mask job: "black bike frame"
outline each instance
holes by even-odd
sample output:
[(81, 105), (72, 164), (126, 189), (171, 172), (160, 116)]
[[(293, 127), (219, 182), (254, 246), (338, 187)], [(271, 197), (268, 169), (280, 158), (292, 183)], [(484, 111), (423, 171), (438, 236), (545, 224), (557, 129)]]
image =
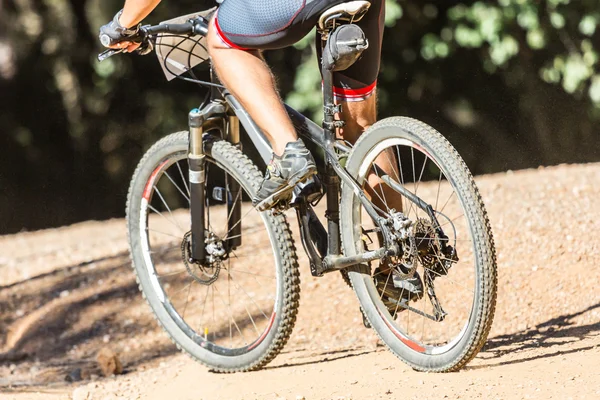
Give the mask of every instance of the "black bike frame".
[[(327, 230), (322, 226), (310, 204), (302, 197), (295, 203), (303, 245), (310, 259), (311, 273), (315, 276), (384, 257), (398, 255), (401, 251), (393, 240), (389, 240), (388, 214), (373, 204), (364, 193), (361, 187), (340, 163), (339, 159), (348, 155), (350, 148), (336, 139), (336, 129), (343, 126), (344, 122), (335, 119), (335, 115), (341, 112), (341, 107), (335, 104), (333, 88), (333, 71), (322, 62), (324, 113), (323, 128), (319, 126), (286, 104), (286, 109), (297, 132), (314, 155), (318, 165), (319, 176), (325, 187), (327, 210)], [(195, 261), (205, 262), (204, 240), (205, 236), (204, 208), (206, 203), (205, 194), (204, 151), (210, 152), (212, 141), (224, 139), (240, 147), (240, 123), (265, 162), (269, 162), (272, 156), (272, 150), (263, 133), (237, 99), (219, 84), (217, 77), (212, 73), (212, 86), (210, 100), (201, 110), (195, 109), (189, 113), (190, 141), (189, 163), (190, 169), (192, 240), (191, 256)], [(358, 198), (369, 215), (378, 225), (384, 235), (384, 246), (377, 250), (364, 252), (352, 257), (343, 257), (341, 248), (339, 210), (342, 182), (345, 190), (352, 190)], [(236, 241), (229, 241), (228, 248), (233, 249), (241, 244), (241, 221), (233, 217), (241, 217), (241, 196), (236, 196), (231, 192), (241, 190), (238, 185), (230, 185), (228, 189), (235, 201), (227, 201), (230, 218), (230, 237), (237, 237)], [(410, 198), (437, 221), (431, 207), (380, 170), (380, 177), (401, 194)], [(323, 36), (322, 44), (328, 43), (329, 32), (318, 32)], [(318, 151), (313, 151), (317, 147), (323, 150), (324, 156)]]
[[(323, 127), (320, 127), (300, 113), (286, 105), (286, 109), (295, 128), (315, 158), (320, 179), (325, 184), (327, 229), (323, 227), (307, 199), (300, 195), (293, 204), (297, 212), (302, 242), (310, 260), (311, 272), (315, 276), (388, 256), (397, 256), (402, 251), (390, 231), (390, 215), (373, 204), (367, 197), (361, 187), (339, 162), (340, 158), (346, 157), (350, 151), (349, 147), (336, 139), (336, 130), (344, 125), (343, 121), (334, 119), (341, 111), (341, 106), (335, 104), (333, 89), (333, 71), (344, 69), (335, 67), (338, 60), (346, 69), (368, 45), (364, 37), (357, 36), (354, 40), (343, 42), (344, 46), (355, 46), (356, 52), (345, 50), (335, 54), (329, 43), (336, 29), (341, 29), (335, 22), (339, 14), (331, 14), (324, 24), (319, 23), (322, 48), (321, 70), (323, 81), (323, 96), (324, 112)], [(264, 135), (237, 99), (223, 87), (211, 69), (211, 83), (186, 78), (182, 79), (211, 86), (209, 101), (200, 109), (194, 109), (189, 114), (189, 151), (188, 155), (192, 244), (190, 261), (204, 263), (206, 259), (205, 236), (205, 207), (207, 203), (205, 167), (205, 151), (210, 155), (212, 143), (216, 140), (226, 140), (240, 148), (240, 123), (265, 162), (269, 163), (272, 156), (272, 150)], [(384, 239), (383, 247), (353, 256), (343, 257), (341, 249), (339, 208), (341, 189), (353, 191), (380, 230)], [(154, 26), (144, 26), (129, 40), (145, 43), (161, 33), (207, 36), (209, 21), (201, 15), (180, 24), (165, 23)], [(241, 245), (243, 239), (241, 235), (241, 187), (232, 179), (227, 185), (225, 197), (228, 207), (229, 222), (226, 248), (232, 250)], [(440, 237), (445, 237), (432, 207), (392, 178), (383, 169), (373, 165), (381, 180), (427, 213)], [(124, 49), (109, 49), (98, 55), (99, 62), (120, 52)]]

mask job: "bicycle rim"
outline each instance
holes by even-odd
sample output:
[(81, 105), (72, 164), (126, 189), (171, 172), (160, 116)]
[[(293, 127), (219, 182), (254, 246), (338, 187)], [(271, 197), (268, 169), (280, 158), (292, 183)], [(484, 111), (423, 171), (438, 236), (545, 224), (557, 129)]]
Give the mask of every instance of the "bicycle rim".
[[(416, 243), (419, 250), (415, 260), (415, 275), (421, 278), (423, 293), (393, 307), (384, 303), (384, 296), (374, 283), (373, 272), (381, 267), (379, 262), (371, 263), (371, 268), (357, 267), (350, 275), (364, 310), (384, 341), (404, 360), (417, 369), (428, 370), (451, 370), (469, 360), (482, 345), (490, 326), (495, 302), (495, 264), (493, 260), (493, 245), (483, 209), (468, 171), (448, 142), (435, 131), (413, 120), (398, 118), (376, 125), (355, 147), (347, 165), (349, 170), (363, 187), (369, 174), (379, 175), (372, 166), (385, 158), (397, 167), (387, 173), (408, 190), (432, 206), (436, 217), (447, 236), (446, 241), (456, 249), (458, 260), (443, 269), (435, 266), (435, 262), (440, 260), (439, 252), (432, 251), (428, 254), (424, 243), (441, 244), (435, 232), (435, 225), (427, 213), (407, 198), (392, 190), (401, 200), (390, 198), (389, 190), (369, 190), (369, 194), (389, 217), (392, 207), (401, 212), (414, 224), (421, 224)], [(358, 222), (343, 229), (344, 247), (348, 254), (355, 254), (365, 249), (379, 248), (381, 237), (375, 231), (375, 226), (355, 195), (345, 193), (342, 201), (344, 218)], [(380, 277), (387, 282), (393, 278), (389, 270)], [(436, 300), (428, 295), (428, 286), (432, 286)], [(411, 129), (424, 131), (417, 135), (410, 133)], [(425, 275), (432, 279), (426, 283)], [(441, 307), (443, 318), (439, 317)]]
[[(161, 162), (152, 173), (146, 184), (141, 202), (139, 232), (144, 261), (153, 289), (171, 319), (187, 337), (204, 349), (220, 356), (238, 356), (248, 353), (260, 345), (273, 325), (276, 316), (277, 304), (280, 293), (274, 247), (273, 231), (267, 222), (266, 215), (255, 210), (249, 202), (248, 189), (239, 181), (242, 190), (236, 194), (230, 193), (228, 182), (235, 179), (217, 162), (207, 156), (206, 173), (208, 180), (206, 188), (207, 200), (205, 215), (207, 238), (225, 247), (228, 239), (237, 239), (230, 234), (234, 226), (241, 225), (242, 244), (234, 249), (227, 249), (228, 254), (221, 262), (209, 267), (186, 262), (186, 234), (190, 231), (189, 192), (186, 178), (188, 174), (186, 152), (180, 152)], [(236, 201), (243, 199), (240, 221), (233, 223), (228, 223), (232, 215), (226, 204)]]

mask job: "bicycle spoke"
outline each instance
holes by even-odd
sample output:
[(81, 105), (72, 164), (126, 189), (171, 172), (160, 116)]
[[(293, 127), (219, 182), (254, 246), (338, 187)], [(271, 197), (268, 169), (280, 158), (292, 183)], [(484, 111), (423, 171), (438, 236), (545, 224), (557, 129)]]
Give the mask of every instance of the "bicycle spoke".
[[(405, 209), (404, 203), (408, 200), (406, 200), (403, 198), (405, 197), (400, 195), (400, 200), (402, 207), (402, 213)], [(392, 163), (392, 161), (390, 157), (389, 152), (385, 151), (384, 151), (390, 165), (394, 165), (396, 163)], [(393, 171), (395, 176), (396, 176), (396, 181), (399, 182), (401, 181), (400, 176), (399, 178), (398, 173), (395, 168), (392, 168)], [(400, 170), (400, 165), (398, 165), (398, 166)]]
[(475, 291), (471, 290), (465, 286), (448, 277), (447, 275), (441, 274), (429, 268), (425, 267), (426, 270), (431, 273), (443, 279), (446, 281), (453, 283), (455, 285), (460, 287), (460, 289), (470, 294), (473, 294), (474, 292)]
[(181, 178), (189, 198), (191, 198), (191, 194), (188, 186), (186, 178), (184, 178), (184, 175), (181, 169), (179, 162), (176, 162), (177, 167), (179, 171)]
[(454, 195), (455, 197), (455, 193), (453, 190), (452, 192), (446, 201), (443, 206), (439, 211), (438, 209), (438, 213), (443, 213), (443, 212), (445, 208), (448, 204), (450, 200), (451, 200)]
[[(378, 195), (378, 196), (382, 201), (384, 206), (385, 206), (388, 212), (390, 209), (386, 199), (385, 194), (383, 190), (383, 186), (380, 184), (379, 183), (379, 188), (383, 197), (383, 198)], [(379, 178), (379, 181), (381, 181), (381, 177), (379, 175), (377, 171), (378, 168), (376, 166), (374, 162), (373, 165), (373, 170), (378, 178)], [(377, 194), (375, 189), (373, 188), (371, 189)]]
[[(427, 163), (428, 158), (426, 156), (420, 173), (420, 175), (418, 181), (415, 188), (415, 196), (417, 196), (418, 189), (422, 179), (424, 171), (425, 171), (425, 167)], [(418, 212), (418, 206), (417, 208), (417, 214)]]
[[(239, 285), (233, 280), (233, 276), (232, 279), (232, 281), (236, 287), (244, 293), (251, 301), (257, 308), (263, 316), (267, 319), (269, 318), (264, 312), (261, 308), (249, 294)], [(252, 316), (248, 313), (251, 319), (252, 319)], [(254, 321), (252, 321), (253, 323), (254, 325)]]
[(160, 275), (158, 274), (156, 275), (158, 279), (163, 279), (169, 277), (170, 277), (181, 274), (188, 271), (185, 269), (178, 271)]
[[(206, 305), (208, 297), (210, 291), (209, 288), (207, 288), (203, 303), (201, 315), (202, 315), (201, 319), (201, 323), (203, 321), (205, 321), (205, 317)], [(206, 332), (208, 331), (208, 326), (202, 327), (201, 325), (200, 327), (201, 331), (200, 331), (204, 336), (206, 336)], [(205, 341), (207, 338), (205, 337)]]
[[(233, 200), (231, 209), (228, 214), (225, 227), (226, 233), (226, 237), (229, 233), (229, 231), (227, 231), (227, 226), (228, 228), (234, 209), (235, 211), (235, 206), (240, 197), (241, 193), (241, 187), (236, 196), (237, 197)], [(228, 182), (228, 177), (226, 177), (226, 196), (228, 199), (229, 193), (229, 186), (227, 182)]]
[(217, 292), (219, 298), (223, 304), (225, 306), (226, 306), (229, 311), (230, 320), (229, 324), (230, 330), (230, 335), (231, 343), (233, 343), (233, 341), (231, 329), (232, 328), (231, 323), (232, 322), (237, 330), (244, 340), (246, 345), (248, 344), (246, 339), (236, 322), (230, 307), (230, 305), (225, 303), (222, 298), (219, 292), (215, 286), (213, 286), (215, 292)]
[(267, 278), (275, 280), (277, 278), (273, 276), (271, 276), (263, 275), (250, 272), (249, 271), (241, 270), (237, 267), (236, 267), (231, 270), (237, 273), (242, 273), (252, 275), (256, 277), (260, 277)]
[(185, 313), (187, 309), (187, 306), (189, 302), (189, 296), (191, 289), (193, 285), (196, 281), (194, 280), (193, 279), (191, 283), (189, 286), (186, 297), (186, 302), (183, 311), (182, 318), (185, 319)]
[(167, 221), (171, 223), (180, 229), (182, 228), (176, 223), (172, 221), (168, 218), (162, 213), (149, 204), (148, 203), (148, 208), (152, 210), (151, 211), (159, 215)]
[(183, 197), (187, 200), (188, 204), (190, 203), (190, 197), (186, 196), (186, 195), (175, 182), (170, 176), (167, 171), (164, 171), (164, 173), (169, 180), (177, 190), (181, 193)]
[(172, 218), (173, 218), (175, 224), (184, 232), (186, 232), (181, 227), (177, 221), (174, 217), (170, 208), (166, 202), (159, 189), (155, 186), (154, 189), (155, 189), (155, 193), (158, 194), (158, 195), (162, 202), (164, 204)]
[[(412, 147), (410, 148), (411, 154), (412, 171), (413, 179), (413, 187), (417, 188), (416, 187), (416, 177), (415, 173), (416, 173), (415, 169), (414, 150)], [(406, 216), (410, 215), (410, 211), (411, 211), (413, 207), (413, 203), (411, 201), (409, 208), (410, 206), (409, 212)], [(416, 210), (415, 213), (417, 212)]]
[[(397, 155), (398, 157), (398, 162), (400, 177), (401, 183), (403, 187), (406, 187), (404, 177), (402, 166), (401, 158), (400, 153), (399, 146), (395, 146)], [(404, 212), (406, 211), (406, 207), (403, 211)], [(408, 203), (408, 199), (406, 199), (407, 204)], [(403, 198), (405, 197), (403, 196), (402, 196)]]
[(226, 232), (225, 237), (227, 237), (231, 231), (232, 230), (239, 225), (244, 218), (249, 215), (251, 211), (255, 210), (254, 206), (253, 208), (252, 206), (240, 219), (236, 224), (235, 224)]
[[(255, 274), (256, 273), (247, 272), (243, 270), (241, 270), (237, 267), (235, 267), (234, 270), (235, 272), (239, 272), (246, 273), (251, 275), (258, 285), (262, 287), (263, 285), (258, 281), (257, 277), (262, 277), (271, 279), (276, 280), (276, 277), (271, 277), (263, 275)], [(237, 259), (237, 257), (235, 251), (232, 251), (232, 252)]]
[(187, 289), (189, 285), (191, 285), (194, 281), (192, 278), (189, 283), (185, 285), (181, 288), (175, 291), (171, 296), (172, 297), (176, 296), (177, 294), (181, 293), (186, 289)]
[(147, 228), (147, 231), (149, 231), (162, 234), (168, 236), (176, 238), (181, 240), (183, 238), (165, 232), (154, 229)]
[(449, 224), (455, 225), (454, 222), (459, 218), (464, 217), (464, 213), (461, 214), (455, 217), (450, 219), (444, 223), (439, 225), (441, 227), (443, 227)]
[(437, 210), (438, 208), (438, 204), (441, 187), (442, 176), (443, 176), (441, 169), (439, 175), (437, 191), (436, 198), (435, 206), (434, 210)]

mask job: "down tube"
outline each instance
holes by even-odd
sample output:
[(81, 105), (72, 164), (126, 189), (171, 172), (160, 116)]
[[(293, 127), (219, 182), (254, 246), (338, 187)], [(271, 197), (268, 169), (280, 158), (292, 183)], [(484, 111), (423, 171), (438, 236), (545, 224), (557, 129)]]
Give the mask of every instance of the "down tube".
[[(300, 113), (287, 105), (285, 105), (288, 114), (299, 136), (301, 136), (315, 158), (316, 163), (319, 167), (325, 165), (325, 156), (323, 151), (323, 147), (325, 142), (325, 137), (323, 129)], [(272, 153), (272, 149), (266, 137), (247, 112), (233, 95), (227, 92), (223, 95), (227, 102), (234, 111), (251, 140), (265, 163), (266, 165), (271, 161)]]

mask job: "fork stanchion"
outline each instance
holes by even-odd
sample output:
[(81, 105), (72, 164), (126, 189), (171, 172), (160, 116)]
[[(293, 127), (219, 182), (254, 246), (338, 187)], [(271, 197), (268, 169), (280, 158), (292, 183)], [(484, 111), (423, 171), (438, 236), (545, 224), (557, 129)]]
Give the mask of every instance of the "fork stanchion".
[(198, 109), (193, 109), (189, 114), (189, 151), (188, 155), (189, 173), (191, 225), (192, 238), (191, 249), (191, 256), (194, 261), (205, 262), (205, 223), (204, 218), (205, 196), (205, 158), (202, 141), (204, 116)]
[[(242, 193), (240, 185), (235, 179), (227, 179), (228, 192), (227, 199), (228, 231), (228, 235), (231, 239), (227, 239), (227, 248), (233, 250), (242, 245), (242, 224), (241, 220), (242, 216)], [(228, 123), (229, 142), (237, 148), (241, 150), (239, 118), (235, 116), (230, 116)]]

